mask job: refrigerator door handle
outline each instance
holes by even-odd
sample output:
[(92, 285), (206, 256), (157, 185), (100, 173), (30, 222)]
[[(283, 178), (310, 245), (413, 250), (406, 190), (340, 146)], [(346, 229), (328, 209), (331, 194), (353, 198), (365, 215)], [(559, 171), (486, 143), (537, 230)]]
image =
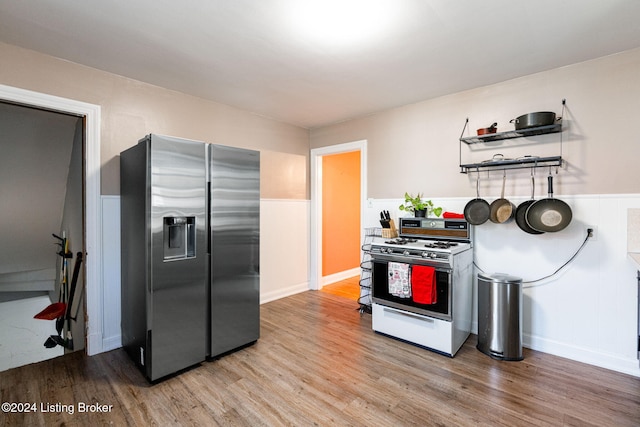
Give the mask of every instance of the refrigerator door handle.
[(211, 226), (210, 222), (211, 222), (210, 218), (211, 206), (211, 183), (209, 180), (206, 184), (206, 212), (208, 213), (206, 223), (205, 229), (207, 230), (208, 237), (207, 235), (206, 241), (207, 249), (206, 247), (207, 254), (211, 254)]

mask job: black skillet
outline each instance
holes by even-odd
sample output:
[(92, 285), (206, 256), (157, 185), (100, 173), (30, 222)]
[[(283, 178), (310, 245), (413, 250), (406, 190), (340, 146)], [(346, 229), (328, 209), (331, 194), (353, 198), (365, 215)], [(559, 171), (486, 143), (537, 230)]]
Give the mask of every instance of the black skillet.
[(519, 228), (524, 231), (530, 234), (543, 234), (543, 232), (534, 229), (528, 225), (526, 218), (526, 213), (528, 208), (535, 202), (534, 198), (535, 188), (535, 181), (532, 170), (531, 178), (532, 186), (531, 199), (519, 204), (516, 210), (515, 216), (516, 222)]
[(572, 217), (572, 213), (571, 209), (564, 201), (553, 198), (553, 177), (549, 173), (548, 180), (548, 198), (539, 200), (532, 204), (526, 211), (526, 221), (529, 226), (535, 230), (542, 232), (555, 232), (560, 231), (567, 227), (571, 221)]
[(476, 225), (480, 225), (484, 223), (489, 219), (491, 211), (489, 203), (485, 199), (480, 198), (479, 193), (479, 172), (476, 182), (476, 189), (477, 197), (467, 203), (464, 209), (464, 215), (465, 219), (469, 224)]

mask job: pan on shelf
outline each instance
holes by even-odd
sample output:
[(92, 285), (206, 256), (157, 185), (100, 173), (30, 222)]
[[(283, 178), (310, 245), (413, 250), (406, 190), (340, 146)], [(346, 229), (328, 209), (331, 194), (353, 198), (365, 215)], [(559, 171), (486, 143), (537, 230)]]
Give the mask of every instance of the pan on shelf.
[(497, 132), (497, 122), (494, 122), (490, 127), (486, 128), (481, 128), (477, 129), (477, 135), (479, 136), (487, 134), (492, 134)]
[(514, 124), (515, 130), (519, 130), (526, 129), (543, 126), (551, 125), (561, 118), (556, 119), (556, 114), (553, 112), (537, 112), (525, 114), (518, 117), (509, 121)]

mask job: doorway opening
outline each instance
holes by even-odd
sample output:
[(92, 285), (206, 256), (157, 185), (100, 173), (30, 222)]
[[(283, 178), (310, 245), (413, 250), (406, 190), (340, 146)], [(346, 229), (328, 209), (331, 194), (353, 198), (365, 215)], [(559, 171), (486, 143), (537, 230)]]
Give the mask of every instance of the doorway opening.
[(103, 351), (102, 334), (102, 319), (101, 262), (102, 244), (101, 233), (100, 164), (100, 106), (96, 105), (8, 86), (0, 85), (0, 101), (81, 117), (84, 125), (84, 169), (81, 174), (85, 184), (83, 197), (85, 209), (84, 213), (85, 293), (84, 298), (86, 306), (87, 321), (84, 327), (86, 334), (86, 344), (85, 351), (89, 356)]
[[(5, 327), (0, 330), (1, 341), (11, 346), (0, 346), (0, 371), (56, 357), (64, 353), (84, 349), (84, 322), (83, 298), (84, 276), (81, 269), (71, 284), (71, 268), (77, 261), (77, 252), (84, 252), (83, 159), (84, 117), (0, 101), (0, 143), (3, 147), (3, 155), (0, 159), (0, 193), (2, 197), (0, 212), (3, 222), (0, 228), (0, 241), (12, 243), (0, 246), (0, 309)], [(56, 321), (34, 319), (34, 315), (44, 309), (53, 307), (52, 303), (63, 303), (70, 309), (62, 314), (58, 313)], [(71, 289), (79, 291), (71, 298)]]
[[(358, 197), (359, 224), (363, 224), (363, 209), (367, 194), (366, 185), (367, 170), (366, 166), (367, 152), (367, 140), (353, 142), (315, 149), (311, 150), (310, 160), (311, 166), (311, 227), (310, 240), (311, 244), (310, 253), (310, 290), (320, 290), (324, 286), (323, 261), (323, 236), (325, 229), (331, 221), (327, 222), (323, 215), (323, 160), (325, 156), (355, 152), (359, 152), (360, 170), (360, 189)], [(356, 245), (360, 246), (363, 238), (361, 226), (359, 232), (355, 238), (359, 239)], [(342, 218), (335, 218), (336, 223)]]

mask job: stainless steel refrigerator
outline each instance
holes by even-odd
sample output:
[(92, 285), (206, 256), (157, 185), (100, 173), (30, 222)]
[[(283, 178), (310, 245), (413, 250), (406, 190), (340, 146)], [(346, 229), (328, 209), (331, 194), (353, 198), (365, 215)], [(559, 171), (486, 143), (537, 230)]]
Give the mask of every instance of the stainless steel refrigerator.
[(137, 145), (121, 153), (121, 205), (122, 343), (127, 352), (149, 380), (154, 381), (201, 362), (208, 356), (217, 356), (256, 341), (259, 337), (259, 152), (152, 134), (140, 140)]

